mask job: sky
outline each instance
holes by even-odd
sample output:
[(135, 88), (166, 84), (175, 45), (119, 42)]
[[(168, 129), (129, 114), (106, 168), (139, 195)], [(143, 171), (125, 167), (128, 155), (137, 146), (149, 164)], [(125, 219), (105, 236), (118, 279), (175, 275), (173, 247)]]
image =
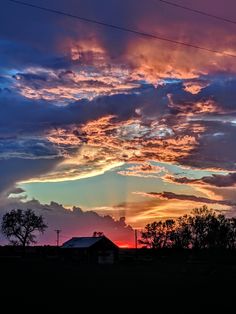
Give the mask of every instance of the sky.
[[(0, 13), (0, 215), (13, 208), (31, 208), (45, 217), (49, 227), (43, 236), (39, 236), (39, 244), (55, 244), (56, 236), (54, 229), (62, 229), (61, 242), (72, 236), (90, 236), (95, 231), (101, 231), (121, 246), (133, 246), (134, 228), (141, 230), (147, 223), (158, 220), (177, 217), (205, 204), (230, 216), (236, 215), (236, 145), (236, 58), (225, 54), (236, 55), (236, 25), (190, 12), (155, 0), (142, 1), (138, 0), (65, 0), (27, 0), (27, 2), (91, 19), (222, 52), (215, 53), (150, 38), (78, 20), (3, 0)], [(212, 7), (212, 0), (172, 0), (179, 4), (235, 20), (235, 0), (215, 1)], [(0, 236), (0, 243), (6, 241)]]

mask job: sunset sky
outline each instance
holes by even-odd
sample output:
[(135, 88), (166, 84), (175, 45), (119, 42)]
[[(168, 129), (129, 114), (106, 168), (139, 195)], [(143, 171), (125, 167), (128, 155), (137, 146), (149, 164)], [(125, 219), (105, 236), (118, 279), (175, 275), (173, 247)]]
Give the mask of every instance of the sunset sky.
[[(177, 217), (205, 204), (230, 216), (235, 214), (236, 200), (236, 25), (169, 5), (157, 0), (25, 0), (25, 2), (110, 24), (221, 52), (215, 53), (142, 36), (22, 5), (6, 0), (2, 0), (0, 14), (0, 201), (1, 215), (11, 208), (32, 208), (44, 216), (50, 228), (40, 239), (40, 243), (55, 244), (55, 229), (62, 229), (62, 242), (73, 236), (92, 235), (92, 231), (102, 231), (119, 245), (133, 245), (133, 228), (142, 228), (150, 221)], [(173, 2), (236, 21), (236, 4), (234, 0), (217, 1), (207, 0), (173, 0)]]

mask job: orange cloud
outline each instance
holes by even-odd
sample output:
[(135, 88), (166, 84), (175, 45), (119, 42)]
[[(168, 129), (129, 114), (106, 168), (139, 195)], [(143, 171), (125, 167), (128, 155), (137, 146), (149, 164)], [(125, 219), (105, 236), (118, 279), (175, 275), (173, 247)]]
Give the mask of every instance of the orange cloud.
[[(199, 201), (185, 200), (185, 201), (177, 199), (161, 199), (153, 197), (151, 198), (146, 195), (142, 195), (147, 198), (149, 198), (143, 201), (141, 200), (138, 202), (126, 202), (121, 204), (117, 207), (115, 206), (110, 209), (115, 213), (118, 210), (122, 209), (125, 213), (127, 223), (131, 225), (134, 228), (142, 228), (148, 223), (155, 221), (163, 220), (168, 219), (176, 219), (180, 216), (191, 213), (192, 209), (203, 205), (203, 203)], [(229, 211), (229, 206), (222, 204), (210, 204), (215, 210), (224, 211)]]
[(131, 176), (147, 178), (156, 178), (160, 177), (157, 175), (159, 174), (164, 171), (164, 172), (166, 171), (165, 168), (157, 166), (155, 166), (151, 164), (146, 162), (136, 166), (128, 167), (127, 170), (123, 171), (119, 171), (118, 174), (126, 176)]
[(163, 192), (159, 193), (155, 192), (134, 192), (135, 194), (144, 196), (152, 198), (156, 198), (162, 200), (170, 200), (172, 199), (177, 200), (188, 201), (206, 204), (218, 204), (226, 206), (235, 206), (236, 204), (235, 202), (227, 200), (219, 200), (202, 197), (196, 196), (194, 195), (178, 194), (171, 192)]
[(184, 82), (183, 87), (184, 85), (184, 90), (192, 94), (198, 94), (201, 90), (209, 85), (209, 83), (208, 82), (200, 81), (195, 82), (193, 81), (186, 81), (188, 82)]
[[(126, 162), (135, 162), (142, 164), (132, 168), (125, 172), (119, 174), (128, 175), (150, 176), (163, 170), (159, 167), (150, 165), (147, 161), (176, 162), (181, 158), (187, 157), (198, 144), (196, 135), (185, 135), (185, 127), (180, 129), (173, 126), (173, 132), (164, 132), (164, 126), (154, 122), (144, 125), (139, 119), (132, 119), (124, 121), (119, 121), (113, 116), (106, 116), (96, 120), (91, 121), (79, 127), (75, 126), (68, 129), (59, 129), (53, 130), (48, 134), (47, 139), (58, 146), (56, 147), (60, 149), (66, 160), (60, 163), (52, 174), (45, 175), (41, 180), (46, 181), (59, 181), (69, 179), (76, 179), (85, 177), (95, 175), (116, 167)], [(68, 155), (68, 147), (74, 148), (73, 156)]]
[[(67, 103), (85, 98), (92, 99), (98, 96), (113, 95), (120, 93), (127, 93), (131, 90), (140, 86), (140, 84), (131, 80), (129, 71), (123, 68), (123, 69), (118, 66), (111, 66), (111, 67), (99, 65), (92, 66), (86, 65), (74, 71), (69, 70), (65, 71), (59, 70), (46, 70), (42, 68), (33, 68), (33, 67), (24, 69), (24, 73), (20, 73), (15, 76), (16, 80), (15, 87), (21, 95), (27, 98), (36, 100), (40, 99), (54, 102), (67, 104)], [(42, 80), (42, 75), (46, 78)]]

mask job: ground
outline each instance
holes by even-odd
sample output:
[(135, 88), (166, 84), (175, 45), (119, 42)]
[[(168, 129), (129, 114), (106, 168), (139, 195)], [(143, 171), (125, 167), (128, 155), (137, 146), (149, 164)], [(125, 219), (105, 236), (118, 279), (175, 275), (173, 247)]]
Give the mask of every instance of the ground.
[[(236, 254), (220, 253), (190, 255), (183, 252), (176, 254), (162, 253), (154, 256), (149, 254), (138, 254), (122, 252), (120, 262), (114, 265), (92, 265), (78, 264), (76, 261), (45, 257), (0, 257), (0, 263), (2, 272), (1, 279), (1, 300), (7, 303), (9, 310), (17, 304), (24, 307), (31, 306), (44, 309), (66, 307), (68, 310), (74, 306), (79, 307), (87, 303), (87, 310), (92, 306), (96, 305), (96, 309), (109, 309), (111, 300), (112, 312), (118, 310), (125, 313), (129, 305), (134, 311), (144, 306), (148, 310), (155, 309), (155, 313), (166, 313), (173, 310), (177, 313), (205, 313), (208, 307), (207, 313), (214, 313), (221, 308), (224, 313), (231, 313), (235, 307)], [(165, 309), (159, 312), (161, 308)]]

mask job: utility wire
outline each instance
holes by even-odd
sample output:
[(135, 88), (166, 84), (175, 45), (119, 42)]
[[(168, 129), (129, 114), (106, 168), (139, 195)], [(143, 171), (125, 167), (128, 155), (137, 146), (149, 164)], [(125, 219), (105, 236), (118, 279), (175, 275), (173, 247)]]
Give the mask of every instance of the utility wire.
[(173, 6), (179, 8), (195, 13), (212, 18), (223, 21), (228, 23), (235, 24), (236, 24), (236, 21), (216, 15), (200, 10), (199, 10), (189, 7), (179, 4), (178, 3), (165, 0), (152, 0), (156, 2), (158, 1), (164, 4), (166, 4), (170, 6)]
[(62, 11), (45, 7), (18, 0), (6, 0), (6, 1), (25, 6), (56, 14), (69, 17), (78, 20), (92, 24), (94, 24), (125, 32), (130, 33), (151, 39), (154, 39), (167, 42), (174, 44), (180, 45), (205, 51), (218, 54), (225, 56), (236, 58), (236, 55), (229, 53), (209, 48), (200, 46), (195, 44), (179, 41), (149, 33), (145, 32), (142, 32), (136, 29), (127, 28), (125, 27), (100, 21), (101, 20), (97, 20), (79, 16), (75, 15)]

